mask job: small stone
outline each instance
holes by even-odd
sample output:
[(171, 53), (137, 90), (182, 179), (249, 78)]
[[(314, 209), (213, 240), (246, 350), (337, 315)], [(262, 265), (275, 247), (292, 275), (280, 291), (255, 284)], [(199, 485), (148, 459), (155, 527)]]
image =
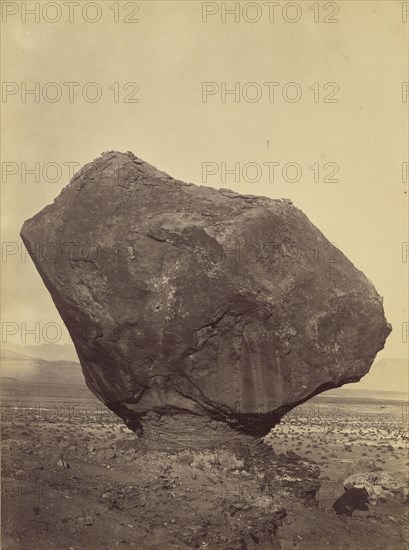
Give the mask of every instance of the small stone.
[(57, 466), (61, 467), (65, 469), (69, 469), (70, 467), (70, 466), (61, 456), (57, 462)]
[(218, 461), (220, 465), (224, 468), (228, 470), (235, 470), (234, 474), (235, 473), (241, 473), (236, 468), (242, 468), (244, 465), (243, 461), (238, 459), (230, 452), (223, 451), (218, 453)]

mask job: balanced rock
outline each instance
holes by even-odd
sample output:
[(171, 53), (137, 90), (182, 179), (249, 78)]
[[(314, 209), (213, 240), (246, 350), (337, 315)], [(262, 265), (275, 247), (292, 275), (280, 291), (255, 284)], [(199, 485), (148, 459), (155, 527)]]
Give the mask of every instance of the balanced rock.
[(96, 396), (137, 432), (161, 423), (177, 436), (179, 419), (190, 438), (218, 434), (222, 441), (226, 436), (224, 427), (253, 436), (265, 435), (287, 411), (321, 392), (364, 377), (391, 330), (384, 316), (382, 300), (369, 280), (287, 199), (275, 200), (180, 182), (129, 153), (109, 152), (82, 168), (54, 201), (23, 225), (21, 236), (75, 344), (87, 385)]

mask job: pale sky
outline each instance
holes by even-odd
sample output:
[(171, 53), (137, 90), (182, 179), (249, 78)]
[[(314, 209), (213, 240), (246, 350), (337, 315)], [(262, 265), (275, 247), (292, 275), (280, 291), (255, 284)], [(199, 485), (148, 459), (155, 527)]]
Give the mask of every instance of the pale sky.
[[(288, 197), (371, 280), (384, 299), (385, 314), (394, 329), (379, 357), (405, 358), (408, 346), (403, 335), (408, 321), (408, 263), (401, 256), (408, 238), (407, 207), (407, 184), (401, 172), (408, 161), (408, 106), (403, 83), (408, 81), (408, 24), (399, 1), (343, 1), (331, 4), (340, 8), (335, 15), (324, 1), (312, 10), (313, 2), (299, 1), (291, 10), (281, 1), (274, 11), (274, 22), (264, 2), (239, 10), (236, 21), (230, 14), (223, 23), (223, 3), (167, 0), (118, 3), (101, 1), (83, 15), (80, 8), (70, 23), (68, 9), (61, 9), (60, 21), (50, 22), (59, 15), (50, 5), (38, 14), (39, 22), (21, 12), (21, 2), (4, 3), (18, 5), (18, 12), (3, 14), (3, 116), (9, 130), (3, 132), (2, 149), (2, 291), (2, 324), (16, 323), (15, 343), (21, 341), (23, 328), (62, 322), (31, 260), (20, 253), (19, 231), (23, 222), (52, 201), (69, 181), (69, 163), (85, 164), (107, 150), (130, 151), (178, 179), (201, 184), (203, 162), (217, 172), (208, 176), (206, 185), (275, 198)], [(222, 162), (228, 170), (239, 162), (240, 181), (228, 174), (222, 182)], [(248, 163), (260, 165), (260, 180), (250, 181), (255, 173), (242, 168)], [(38, 181), (28, 172), (36, 164), (41, 173)], [(277, 163), (273, 182), (266, 163)], [(337, 167), (336, 182), (323, 180)], [(68, 82), (79, 83), (70, 99)], [(85, 99), (99, 92), (102, 98), (94, 103)], [(23, 91), (36, 88), (40, 96), (25, 95)], [(236, 87), (239, 97), (221, 92)], [(297, 182), (295, 168), (284, 165), (295, 162), (300, 176)], [(60, 343), (68, 343), (66, 331)], [(139, 22), (123, 23), (125, 17)], [(27, 336), (27, 343), (34, 343), (34, 337)], [(209, 15), (204, 23), (202, 9)], [(203, 88), (209, 92), (203, 102)], [(62, 97), (53, 103), (56, 92)], [(85, 21), (100, 16), (95, 23)]]

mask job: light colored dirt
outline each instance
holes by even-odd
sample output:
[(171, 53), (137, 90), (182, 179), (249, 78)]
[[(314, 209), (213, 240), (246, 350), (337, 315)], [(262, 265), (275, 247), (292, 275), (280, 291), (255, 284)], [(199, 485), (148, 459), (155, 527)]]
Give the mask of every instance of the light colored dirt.
[[(140, 550), (202, 550), (325, 549), (367, 549), (372, 548), (407, 549), (408, 540), (408, 507), (398, 502), (371, 506), (369, 512), (351, 517), (337, 516), (331, 507), (342, 489), (341, 481), (348, 465), (366, 451), (369, 458), (381, 454), (383, 469), (407, 469), (405, 441), (400, 438), (392, 440), (396, 425), (400, 423), (398, 409), (389, 409), (390, 417), (386, 423), (386, 411), (382, 409), (385, 432), (377, 424), (378, 418), (367, 406), (352, 410), (350, 405), (341, 415), (327, 414), (326, 418), (308, 415), (305, 408), (297, 415), (290, 415), (267, 438), (276, 454), (271, 463), (273, 473), (268, 479), (256, 459), (223, 451), (184, 451), (166, 452), (142, 450), (138, 439), (113, 416), (105, 418), (104, 424), (93, 422), (90, 416), (67, 417), (57, 409), (45, 419), (26, 418), (5, 418), (2, 435), (3, 495), (3, 548), (7, 550), (100, 550), (116, 548), (136, 548)], [(291, 449), (303, 456), (318, 460), (323, 478), (318, 507), (304, 499), (311, 480), (296, 477), (305, 474), (298, 457), (293, 463), (280, 454)], [(393, 451), (383, 445), (386, 440), (392, 445)], [(352, 445), (352, 451), (345, 451), (345, 445)]]

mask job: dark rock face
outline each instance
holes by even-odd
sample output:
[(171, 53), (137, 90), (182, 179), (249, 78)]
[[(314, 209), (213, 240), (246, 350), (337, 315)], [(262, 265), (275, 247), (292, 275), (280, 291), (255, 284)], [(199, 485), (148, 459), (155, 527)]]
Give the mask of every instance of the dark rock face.
[(171, 177), (129, 153), (109, 152), (82, 168), (54, 202), (24, 224), (21, 235), (40, 274), (72, 336), (88, 387), (131, 427), (142, 432), (146, 414), (152, 412), (158, 415), (201, 415), (253, 435), (264, 435), (290, 409), (320, 392), (358, 380), (366, 374), (392, 328), (385, 321), (381, 298), (366, 277), (288, 200), (276, 200), (186, 184)]
[(352, 488), (346, 490), (342, 496), (333, 504), (333, 508), (338, 515), (346, 515), (351, 516), (355, 510), (368, 511), (367, 503), (369, 498), (367, 491), (363, 488)]

